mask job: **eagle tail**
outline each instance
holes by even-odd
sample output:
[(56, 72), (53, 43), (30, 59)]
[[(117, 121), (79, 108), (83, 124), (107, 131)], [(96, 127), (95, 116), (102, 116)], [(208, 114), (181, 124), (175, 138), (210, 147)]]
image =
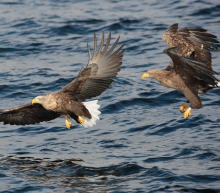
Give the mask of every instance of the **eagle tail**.
[(91, 127), (95, 125), (97, 120), (101, 119), (99, 117), (99, 115), (102, 113), (99, 111), (100, 105), (98, 104), (98, 100), (92, 100), (94, 101), (83, 102), (83, 103), (90, 113), (92, 117), (93, 118), (89, 119), (85, 117), (82, 118), (86, 121), (85, 122), (81, 124), (85, 127)]

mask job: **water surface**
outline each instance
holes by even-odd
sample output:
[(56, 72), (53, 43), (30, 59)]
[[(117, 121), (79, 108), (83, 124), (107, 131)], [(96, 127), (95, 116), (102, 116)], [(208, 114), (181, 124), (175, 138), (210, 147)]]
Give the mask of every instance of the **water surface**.
[[(201, 26), (220, 37), (220, 4), (218, 0), (206, 1), (147, 0), (133, 1), (129, 0), (95, 1), (47, 0), (29, 1), (19, 0), (15, 1), (1, 0), (0, 8), (0, 109), (28, 103), (35, 96), (60, 89), (75, 77), (83, 65), (87, 64), (88, 59), (86, 47), (87, 41), (91, 46), (94, 31), (99, 35), (103, 31), (107, 33), (111, 31), (114, 39), (121, 35), (121, 41), (125, 46), (125, 53), (121, 72), (109, 89), (96, 99), (100, 100), (102, 115), (96, 126), (87, 129), (75, 124), (71, 130), (64, 128), (64, 120), (60, 118), (52, 121), (30, 126), (20, 126), (0, 125), (0, 191), (5, 193), (20, 192), (98, 192), (125, 193), (131, 192), (164, 193), (188, 192), (195, 193), (215, 193), (220, 192), (220, 166), (219, 136), (220, 120), (219, 100), (220, 90), (216, 89), (201, 97), (204, 105), (202, 109), (192, 111), (192, 116), (185, 121), (178, 109), (179, 105), (185, 100), (181, 93), (164, 87), (152, 80), (141, 80), (140, 75), (149, 68), (163, 68), (171, 60), (162, 52), (166, 47), (161, 38), (163, 31), (171, 24), (178, 23), (182, 26)], [(213, 52), (213, 59), (214, 69), (220, 73), (220, 52)]]

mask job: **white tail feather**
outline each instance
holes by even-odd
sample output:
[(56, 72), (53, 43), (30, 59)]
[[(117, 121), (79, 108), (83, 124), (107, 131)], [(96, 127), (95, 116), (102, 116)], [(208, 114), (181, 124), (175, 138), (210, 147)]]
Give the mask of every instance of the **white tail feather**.
[(89, 119), (85, 117), (82, 118), (86, 121), (82, 124), (85, 127), (91, 127), (96, 124), (96, 121), (100, 119), (99, 116), (102, 113), (99, 111), (100, 105), (98, 104), (98, 100), (94, 100), (94, 101), (83, 102), (83, 103), (90, 113), (92, 117), (93, 118)]
[[(216, 86), (214, 87), (220, 87), (220, 81), (217, 82), (216, 80)], [(212, 87), (214, 86), (210, 85), (208, 86)]]

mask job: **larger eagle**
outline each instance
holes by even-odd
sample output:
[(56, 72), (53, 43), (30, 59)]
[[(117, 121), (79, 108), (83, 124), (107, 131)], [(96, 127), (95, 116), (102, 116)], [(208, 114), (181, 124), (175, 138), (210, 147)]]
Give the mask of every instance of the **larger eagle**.
[[(159, 81), (163, 85), (167, 87), (182, 91), (187, 99), (188, 100), (179, 107), (180, 111), (184, 113), (184, 119), (191, 115), (191, 109), (198, 109), (202, 107), (202, 103), (198, 94), (203, 93), (215, 87), (219, 86), (218, 80), (215, 76), (216, 72), (212, 68), (211, 52), (210, 51), (218, 49), (218, 41), (216, 36), (212, 34), (207, 32), (207, 30), (199, 27), (192, 27), (178, 28), (178, 24), (173, 24), (164, 32), (163, 36), (163, 40), (168, 44), (169, 48), (165, 49), (164, 52), (168, 54), (173, 61), (164, 69), (153, 69), (146, 72), (142, 74), (142, 78), (153, 78)], [(187, 103), (191, 103), (189, 107), (187, 107)]]
[(0, 122), (13, 125), (26, 125), (33, 124), (54, 119), (60, 116), (64, 116), (67, 129), (71, 127), (71, 119), (72, 119), (86, 127), (93, 126), (99, 118), (100, 111), (99, 110), (99, 105), (97, 104), (97, 100), (85, 102), (85, 100), (99, 95), (109, 87), (113, 80), (112, 79), (116, 76), (120, 69), (122, 63), (123, 51), (123, 45), (117, 48), (116, 47), (119, 41), (119, 36), (111, 47), (110, 45), (111, 37), (111, 32), (105, 42), (104, 33), (102, 33), (100, 46), (98, 48), (96, 36), (94, 33), (94, 43), (93, 56), (88, 46), (89, 61), (87, 66), (83, 68), (75, 79), (59, 91), (46, 94), (42, 96), (38, 96), (32, 100), (32, 103), (21, 106), (18, 107), (0, 110)]

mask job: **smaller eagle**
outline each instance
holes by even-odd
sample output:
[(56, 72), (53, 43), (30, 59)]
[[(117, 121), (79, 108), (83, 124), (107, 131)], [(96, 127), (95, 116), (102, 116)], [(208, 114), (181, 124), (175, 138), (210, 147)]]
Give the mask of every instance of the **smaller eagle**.
[(44, 121), (49, 121), (64, 115), (66, 127), (70, 128), (72, 124), (70, 119), (74, 119), (78, 123), (86, 127), (93, 126), (99, 118), (100, 112), (98, 102), (97, 100), (85, 102), (85, 100), (99, 95), (109, 87), (113, 80), (112, 80), (120, 70), (120, 67), (122, 63), (123, 51), (123, 45), (117, 48), (116, 47), (119, 42), (119, 36), (114, 43), (110, 47), (111, 36), (110, 32), (105, 42), (104, 32), (101, 36), (100, 47), (97, 46), (97, 41), (95, 33), (94, 36), (94, 43), (93, 56), (89, 47), (88, 46), (89, 61), (86, 67), (82, 68), (78, 75), (75, 79), (60, 90), (56, 92), (49, 93), (45, 95), (35, 97), (32, 101), (32, 103), (13, 108), (5, 109), (0, 109), (0, 122), (13, 125), (26, 125), (38, 123)]
[[(211, 89), (219, 86), (219, 82), (215, 75), (217, 74), (212, 68), (211, 53), (210, 51), (218, 49), (218, 41), (216, 36), (208, 32), (204, 29), (199, 27), (194, 27), (178, 28), (178, 24), (173, 24), (164, 32), (163, 36), (163, 40), (168, 44), (169, 48), (165, 49), (164, 52), (169, 55), (172, 61), (165, 69), (153, 69), (146, 72), (142, 74), (142, 78), (154, 78), (166, 87), (175, 89), (183, 92), (183, 93), (188, 100), (180, 106), (179, 110), (184, 113), (184, 118), (188, 118), (191, 114), (191, 109), (198, 109), (202, 107), (202, 103), (198, 94), (204, 93)], [(191, 103), (189, 107), (187, 107), (187, 103)]]

